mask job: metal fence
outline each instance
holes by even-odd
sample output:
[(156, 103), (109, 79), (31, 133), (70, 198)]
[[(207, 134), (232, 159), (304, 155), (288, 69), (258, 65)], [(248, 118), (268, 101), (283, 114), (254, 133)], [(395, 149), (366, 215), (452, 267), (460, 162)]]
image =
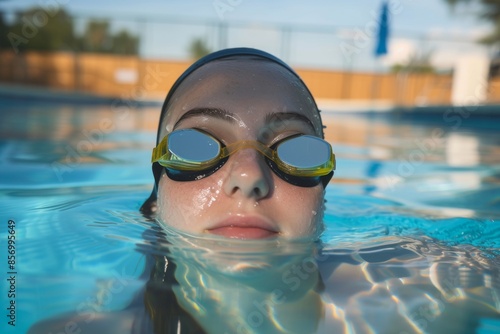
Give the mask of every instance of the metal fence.
[[(157, 59), (185, 60), (192, 57), (189, 50), (193, 42), (199, 38), (210, 51), (228, 47), (245, 46), (260, 48), (274, 54), (288, 62), (293, 66), (313, 68), (374, 72), (387, 71), (392, 66), (398, 63), (404, 65), (411, 61), (422, 60), (427, 57), (438, 71), (451, 70), (454, 58), (465, 53), (479, 53), (491, 56), (495, 50), (477, 43), (472, 39), (448, 33), (423, 34), (406, 31), (391, 31), (389, 48), (390, 54), (382, 59), (376, 59), (373, 54), (377, 22), (375, 18), (363, 25), (347, 27), (331, 25), (296, 25), (254, 21), (246, 22), (222, 19), (216, 20), (199, 20), (177, 17), (159, 16), (155, 17), (101, 16), (79, 14), (71, 16), (76, 35), (83, 35), (90, 22), (98, 20), (108, 22), (110, 33), (126, 30), (139, 38), (139, 54), (142, 58)], [(43, 24), (51, 20), (51, 14), (40, 8), (42, 19), (44, 14), (47, 19), (32, 23), (40, 29), (44, 28)], [(5, 11), (2, 15), (6, 23), (15, 21), (18, 13)]]
[[(206, 51), (242, 46), (259, 48), (280, 57), (298, 70), (318, 98), (333, 100), (383, 100), (396, 105), (420, 105), (458, 103), (450, 96), (459, 96), (452, 88), (454, 77), (453, 71), (458, 59), (468, 54), (483, 57), (486, 75), (477, 82), (466, 84), (474, 86), (462, 95), (471, 95), (477, 103), (497, 103), (500, 99), (500, 78), (487, 78), (487, 60), (495, 58), (494, 49), (478, 43), (473, 39), (447, 32), (435, 32), (431, 34), (422, 34), (409, 31), (391, 31), (388, 55), (376, 59), (374, 55), (378, 21), (374, 18), (359, 26), (312, 25), (275, 23), (266, 21), (204, 20), (166, 16), (101, 16), (80, 14), (72, 15), (56, 8), (52, 12), (46, 8), (32, 9), (29, 17), (22, 17), (23, 13), (0, 12), (0, 81), (22, 84), (31, 84), (115, 96), (141, 87), (142, 77), (152, 67), (171, 74), (156, 90), (147, 91), (149, 96), (163, 95), (175, 75), (180, 73), (196, 57), (191, 50), (196, 41)], [(82, 46), (91, 42), (85, 38), (101, 40), (104, 52), (109, 52), (108, 44), (119, 40), (125, 30), (131, 40), (136, 40), (135, 54), (130, 60), (124, 57), (98, 58), (95, 50), (85, 50)], [(71, 38), (61, 44), (64, 52), (51, 56), (22, 54), (16, 48), (33, 46), (42, 47), (63, 30), (53, 26), (64, 13), (66, 28), (72, 30)], [(101, 29), (88, 34), (91, 26)], [(396, 70), (396, 65), (403, 69), (396, 73), (387, 74)], [(479, 87), (486, 93), (477, 94)], [(43, 75), (50, 72), (51, 76)]]

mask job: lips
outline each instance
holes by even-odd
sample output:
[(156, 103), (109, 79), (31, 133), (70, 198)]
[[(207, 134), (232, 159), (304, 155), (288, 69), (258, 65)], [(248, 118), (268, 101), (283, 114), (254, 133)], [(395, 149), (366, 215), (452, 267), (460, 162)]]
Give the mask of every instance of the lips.
[(278, 231), (271, 224), (260, 218), (254, 217), (232, 217), (234, 218), (227, 219), (215, 225), (214, 227), (207, 230), (209, 233), (228, 238), (237, 239), (259, 239), (270, 238), (278, 235)]

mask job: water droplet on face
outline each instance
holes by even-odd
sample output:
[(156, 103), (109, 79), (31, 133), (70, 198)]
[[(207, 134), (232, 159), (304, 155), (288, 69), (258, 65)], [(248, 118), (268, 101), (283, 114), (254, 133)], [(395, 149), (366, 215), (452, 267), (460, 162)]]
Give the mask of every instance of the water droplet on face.
[(210, 199), (207, 205), (209, 207), (211, 207), (212, 204), (217, 201), (218, 196), (220, 192), (220, 191), (218, 188), (216, 191), (215, 187), (211, 187), (210, 190)]
[(313, 210), (312, 211), (313, 216), (316, 216), (317, 215), (317, 211)]
[(259, 205), (258, 201), (257, 203), (256, 201), (253, 206), (256, 207), (260, 206)]
[(207, 205), (207, 203), (209, 207), (211, 205), (210, 194), (210, 188), (206, 188), (208, 189), (203, 189), (194, 197), (193, 202), (194, 206), (190, 209), (194, 216), (195, 216), (199, 217), (205, 209)]

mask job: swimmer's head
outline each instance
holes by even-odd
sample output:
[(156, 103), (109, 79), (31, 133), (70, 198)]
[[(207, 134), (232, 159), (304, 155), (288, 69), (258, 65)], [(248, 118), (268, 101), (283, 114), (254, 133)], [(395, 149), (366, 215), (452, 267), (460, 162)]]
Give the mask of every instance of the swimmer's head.
[[(163, 105), (157, 137), (157, 155), (164, 166), (154, 162), (155, 189), (141, 209), (146, 213), (156, 211), (157, 217), (162, 223), (183, 231), (196, 234), (209, 233), (233, 238), (298, 237), (316, 235), (321, 230), (325, 187), (333, 174), (331, 163), (335, 159), (328, 153), (331, 148), (323, 140), (323, 128), (318, 109), (310, 92), (295, 72), (280, 60), (269, 54), (255, 49), (237, 48), (212, 53), (192, 65), (174, 84)], [(313, 171), (304, 166), (317, 159), (322, 165)]]

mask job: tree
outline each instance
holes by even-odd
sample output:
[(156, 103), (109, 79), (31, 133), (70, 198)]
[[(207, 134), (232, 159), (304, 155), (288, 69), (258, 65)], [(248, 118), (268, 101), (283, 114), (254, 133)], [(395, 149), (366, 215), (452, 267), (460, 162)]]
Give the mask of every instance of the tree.
[(79, 43), (81, 51), (91, 52), (121, 54), (127, 55), (134, 54), (138, 54), (139, 38), (124, 30), (120, 31), (114, 35), (110, 33), (110, 23), (106, 20), (90, 20), (87, 24), (84, 35), (80, 39)]
[(198, 59), (210, 53), (211, 51), (206, 42), (201, 38), (195, 38), (191, 43), (189, 48), (189, 52), (192, 58), (194, 59)]
[(81, 38), (80, 48), (83, 51), (100, 53), (98, 52), (110, 52), (112, 46), (112, 42), (111, 37), (109, 33), (109, 22), (102, 20), (90, 20), (87, 24), (84, 34)]
[(47, 12), (44, 8), (34, 7), (25, 11), (18, 13), (14, 22), (8, 29), (7, 35), (10, 45), (14, 47), (16, 51), (33, 50), (41, 50), (45, 51), (60, 50), (70, 50), (74, 48), (74, 44), (75, 38), (74, 34), (73, 21), (69, 14), (64, 10), (60, 9), (56, 12)]
[(396, 64), (391, 67), (391, 72), (396, 73), (402, 72), (423, 73), (434, 73), (435, 70), (431, 63), (431, 52), (424, 53), (414, 53), (406, 63), (402, 64)]
[(17, 52), (30, 50), (53, 51), (62, 51), (66, 50), (103, 53), (126, 54), (138, 54), (139, 38), (125, 30), (121, 30), (114, 35), (110, 33), (110, 23), (105, 20), (89, 20), (83, 36), (76, 36), (74, 29), (74, 20), (62, 7), (56, 11), (49, 11), (40, 7), (34, 7), (18, 13), (12, 25), (7, 25), (4, 20), (4, 16), (0, 11), (0, 48), (12, 48)]
[(6, 15), (2, 12), (0, 12), (0, 49), (6, 49), (10, 47), (10, 44), (8, 39), (9, 27), (6, 23), (4, 19), (4, 15)]
[(113, 43), (113, 53), (127, 55), (138, 54), (139, 38), (131, 34), (127, 30), (122, 30), (116, 34), (112, 37)]
[(475, 4), (479, 5), (481, 9), (476, 14), (479, 18), (488, 21), (493, 24), (493, 28), (490, 34), (487, 35), (480, 39), (480, 42), (490, 45), (495, 45), (500, 46), (500, 0), (444, 0), (453, 8), (462, 5), (470, 5)]

